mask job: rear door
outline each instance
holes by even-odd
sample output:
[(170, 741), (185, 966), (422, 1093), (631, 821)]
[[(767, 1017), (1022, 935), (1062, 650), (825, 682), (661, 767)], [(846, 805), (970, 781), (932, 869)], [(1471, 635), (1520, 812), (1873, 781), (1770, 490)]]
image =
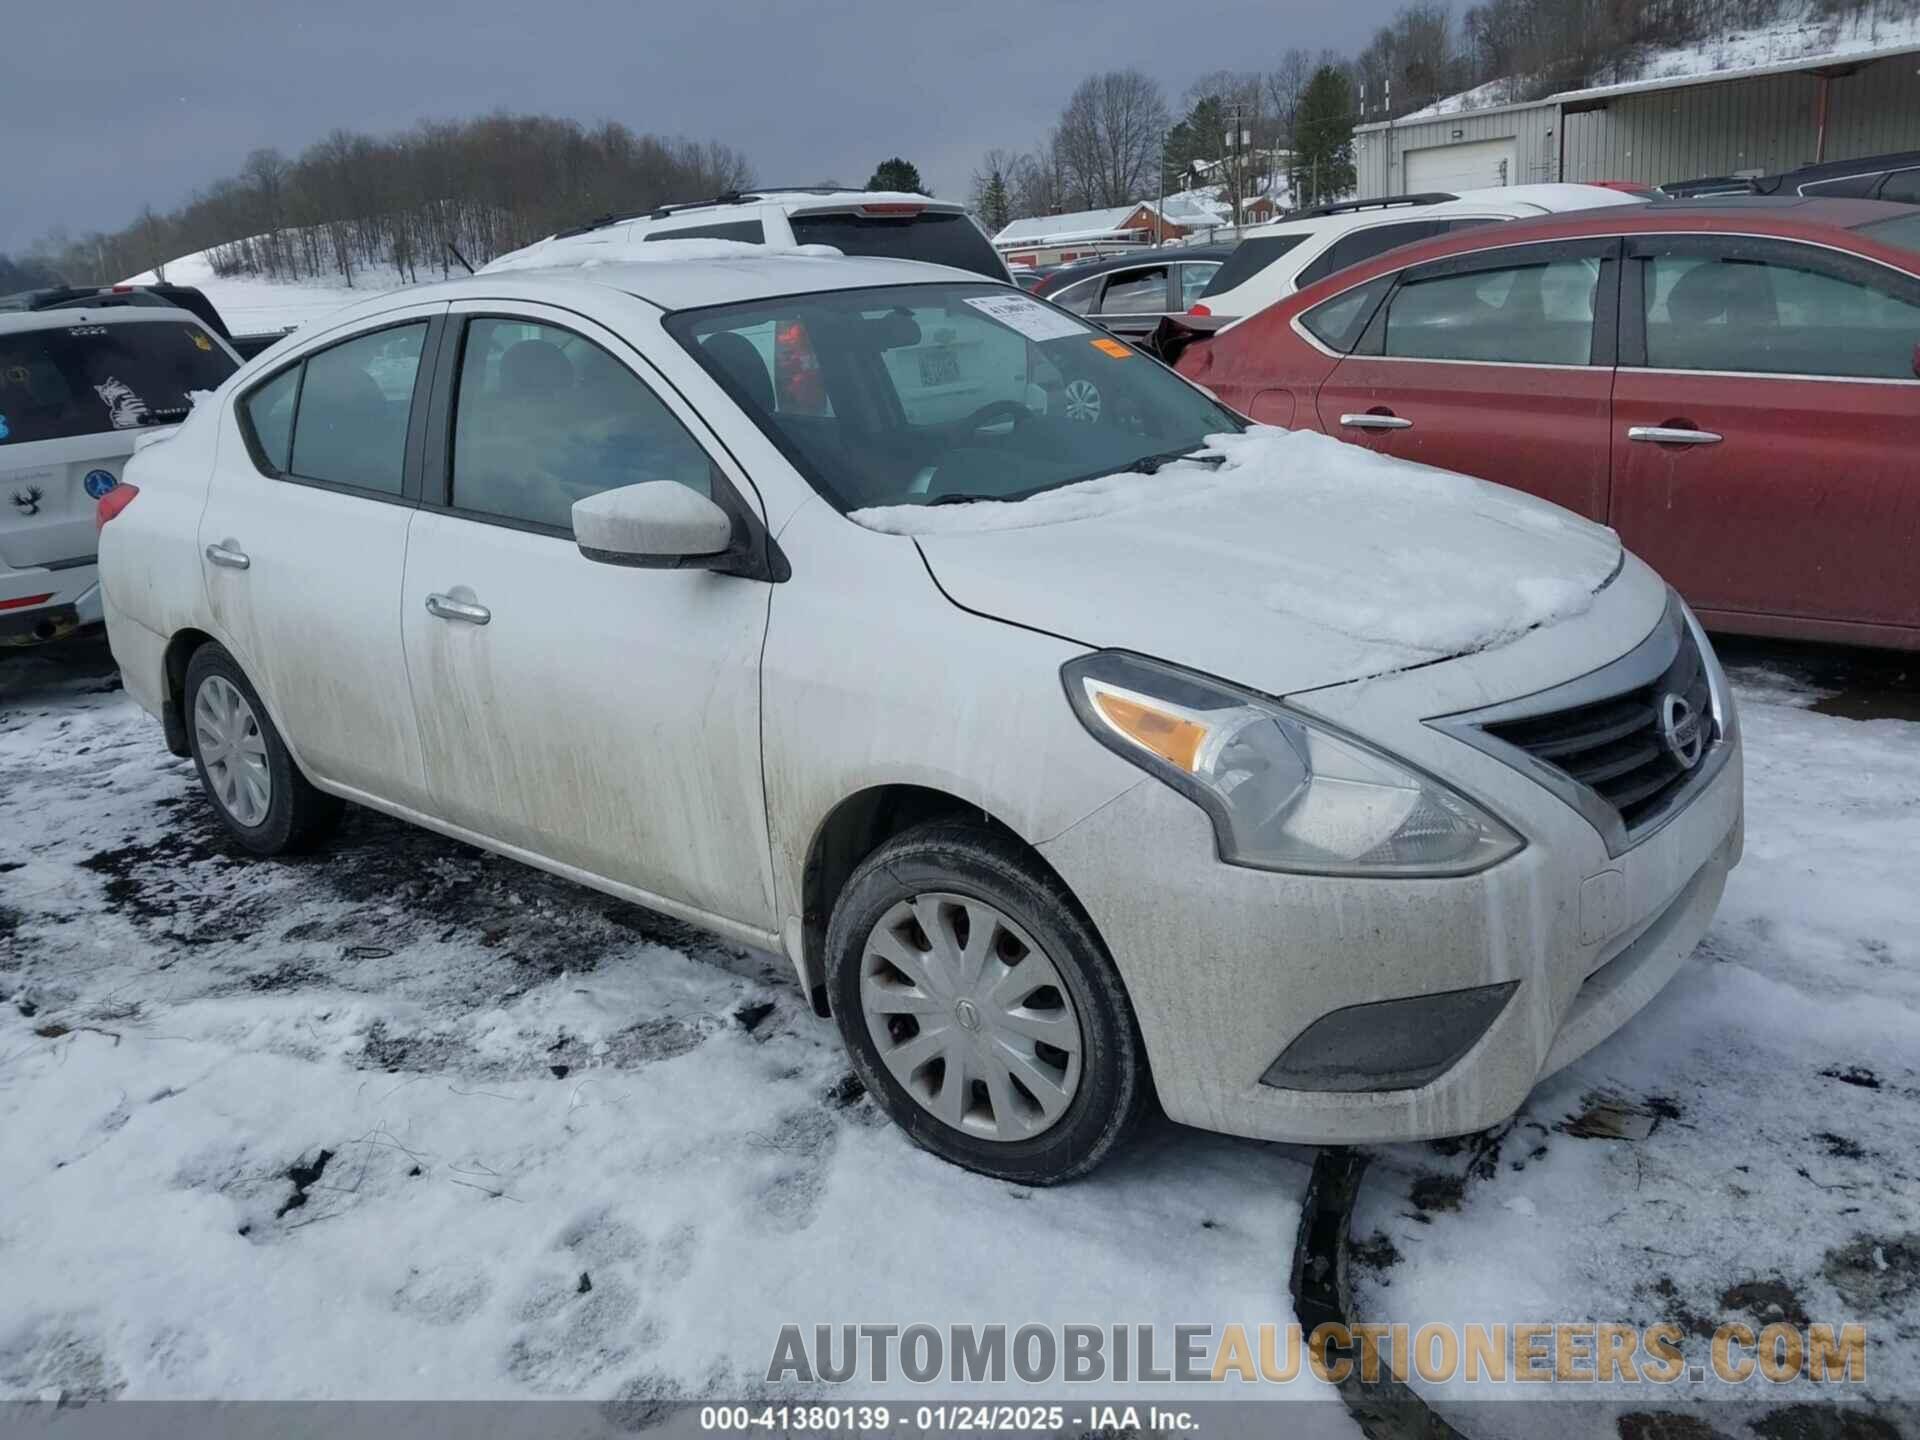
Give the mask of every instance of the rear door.
[(399, 605), (407, 532), (417, 504), (426, 386), (446, 304), (412, 306), (389, 312), (269, 373), (236, 397), (237, 443), (221, 444), (199, 532), (204, 579), (218, 638), (233, 651), (311, 776), (412, 809), (428, 808), (422, 765), (401, 647)]
[(1611, 522), (1626, 541), (1700, 609), (1717, 612), (1725, 625), (1760, 616), (1865, 626), (1920, 627), (1920, 586), (1913, 567), (1920, 540), (1920, 388), (1913, 361), (1920, 334), (1920, 280), (1828, 247), (1746, 237), (1662, 236), (1630, 240), (1622, 296), (1621, 364), (1613, 402), (1614, 495)]
[(19, 569), (54, 567), (90, 560), (95, 552), (95, 501), (118, 482), (137, 435), (184, 420), (190, 408), (189, 392), (216, 389), (237, 367), (232, 355), (206, 326), (182, 313), (133, 321), (124, 310), (103, 324), (81, 311), (61, 312), (58, 324), (0, 334), (0, 561)]
[(1598, 520), (1607, 515), (1618, 242), (1609, 238), (1522, 245), (1452, 257), (1403, 271), (1354, 348), (1322, 383), (1316, 402), (1320, 425), (1328, 433), (1399, 457), (1508, 484)]

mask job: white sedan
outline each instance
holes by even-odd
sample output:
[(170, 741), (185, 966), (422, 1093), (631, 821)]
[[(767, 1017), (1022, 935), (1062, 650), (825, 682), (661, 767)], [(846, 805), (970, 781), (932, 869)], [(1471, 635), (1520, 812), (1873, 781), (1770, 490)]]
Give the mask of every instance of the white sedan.
[(750, 254), (475, 277), (373, 299), (245, 366), (173, 436), (137, 456), (101, 537), (107, 623), (128, 690), (160, 719), (240, 845), (267, 855), (314, 845), (352, 800), (786, 955), (820, 1014), (835, 1017), (858, 1074), (914, 1139), (957, 1163), (1027, 1183), (1077, 1176), (1109, 1154), (1154, 1093), (1173, 1119), (1243, 1135), (1317, 1143), (1471, 1132), (1510, 1115), (1537, 1079), (1604, 1039), (1672, 976), (1704, 931), (1743, 841), (1737, 722), (1714, 654), (1678, 598), (1608, 532), (1515, 492), (1246, 422), (1164, 368), (1069, 314), (971, 274), (903, 261)]

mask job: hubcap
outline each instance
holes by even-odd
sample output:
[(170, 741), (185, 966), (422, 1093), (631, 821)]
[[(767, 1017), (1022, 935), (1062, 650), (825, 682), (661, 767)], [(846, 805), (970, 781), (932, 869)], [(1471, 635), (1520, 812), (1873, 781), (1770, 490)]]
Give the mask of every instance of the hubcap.
[(1070, 420), (1082, 422), (1096, 422), (1100, 418), (1102, 403), (1101, 392), (1094, 383), (1084, 380), (1074, 380), (1065, 387), (1065, 414)]
[(954, 1129), (996, 1141), (1023, 1140), (1043, 1133), (1060, 1119), (1079, 1090), (1084, 1042), (1067, 986), (1052, 961), (1013, 920), (986, 902), (952, 893), (931, 892), (895, 904), (872, 930), (863, 949), (860, 980), (861, 1005), (868, 1032), (890, 1074), (924, 1109)]
[(198, 750), (214, 798), (237, 823), (249, 827), (263, 823), (271, 803), (272, 783), (264, 738), (256, 716), (244, 695), (226, 678), (213, 674), (202, 683), (195, 699), (194, 722)]

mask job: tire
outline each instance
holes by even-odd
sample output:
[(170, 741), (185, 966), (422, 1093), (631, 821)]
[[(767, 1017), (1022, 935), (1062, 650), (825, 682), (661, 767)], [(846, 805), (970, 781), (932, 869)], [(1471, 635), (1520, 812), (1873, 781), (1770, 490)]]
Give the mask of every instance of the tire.
[[(1120, 978), (1099, 939), (1064, 887), (1011, 840), (980, 825), (942, 821), (914, 828), (884, 843), (853, 872), (834, 907), (827, 938), (827, 984), (834, 1014), (857, 1075), (914, 1142), (956, 1165), (1023, 1185), (1050, 1185), (1085, 1175), (1124, 1141), (1148, 1104), (1151, 1091), (1139, 1031)], [(1079, 1049), (1032, 1039), (1039, 1031)], [(966, 1084), (948, 1087), (953, 1065)], [(976, 953), (975, 926), (989, 937)]]
[(262, 857), (309, 850), (335, 828), (344, 807), (341, 801), (316, 789), (300, 772), (258, 694), (229, 652), (211, 641), (194, 652), (187, 667), (184, 689), (184, 716), (195, 767), (213, 809), (236, 842)]

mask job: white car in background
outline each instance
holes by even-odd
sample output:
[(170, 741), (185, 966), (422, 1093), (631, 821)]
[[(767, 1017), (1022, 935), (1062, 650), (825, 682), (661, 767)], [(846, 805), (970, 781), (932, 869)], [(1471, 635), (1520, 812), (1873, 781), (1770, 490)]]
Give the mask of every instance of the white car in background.
[(985, 234), (961, 205), (915, 193), (854, 191), (814, 187), (746, 190), (703, 201), (662, 206), (634, 214), (604, 216), (499, 257), (483, 267), (482, 274), (522, 268), (544, 268), (645, 258), (635, 247), (662, 241), (718, 240), (784, 250), (825, 245), (844, 254), (917, 260), (952, 266), (1011, 284), (1011, 275)]
[(0, 311), (0, 648), (42, 643), (102, 619), (95, 562), (96, 503), (115, 489), (138, 440), (179, 423), (189, 412), (191, 392), (216, 390), (234, 371), (239, 359), (223, 339), (193, 314), (169, 307), (155, 305)]
[(1643, 196), (1604, 186), (1575, 183), (1539, 183), (1426, 195), (1344, 202), (1300, 212), (1284, 220), (1244, 230), (1238, 248), (1219, 269), (1188, 314), (1230, 322), (1244, 318), (1328, 275), (1391, 249), (1448, 232), (1518, 218), (1615, 205), (1648, 203)]
[[(366, 301), (250, 363), (168, 440), (142, 450), (100, 542), (109, 635), (129, 693), (160, 719), (238, 844), (266, 855), (317, 844), (350, 799), (786, 956), (873, 1095), (914, 1139), (952, 1161), (1027, 1184), (1064, 1180), (1101, 1162), (1155, 1095), (1174, 1120), (1242, 1135), (1313, 1142), (1407, 1139), (1475, 1131), (1510, 1116), (1537, 1080), (1600, 1042), (1666, 984), (1705, 930), (1742, 843), (1742, 761), (1734, 709), (1710, 645), (1677, 596), (1608, 531), (1514, 491), (1246, 421), (1081, 318), (970, 273), (899, 261), (758, 253), (750, 258), (487, 274)], [(997, 387), (959, 416), (924, 401), (946, 376), (892, 360), (934, 336), (997, 361)], [(371, 369), (415, 355), (412, 388), (391, 400)], [(1056, 406), (1070, 386), (1091, 387), (1098, 405)]]

